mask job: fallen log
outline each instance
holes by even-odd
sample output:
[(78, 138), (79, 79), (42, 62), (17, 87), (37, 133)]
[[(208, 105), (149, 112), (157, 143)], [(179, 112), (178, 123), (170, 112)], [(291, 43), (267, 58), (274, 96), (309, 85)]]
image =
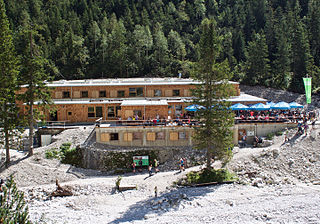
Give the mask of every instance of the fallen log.
[(192, 187), (200, 187), (207, 186), (216, 185), (227, 184), (231, 184), (235, 182), (236, 181), (226, 181), (222, 182), (212, 182), (204, 183), (189, 185)]
[(56, 179), (56, 187), (57, 187), (55, 191), (54, 191), (49, 195), (52, 197), (58, 197), (71, 196), (73, 195), (72, 188), (71, 186), (61, 186), (58, 181), (58, 179)]
[(135, 190), (138, 188), (135, 186), (126, 186), (122, 187), (119, 187), (118, 189), (120, 192), (130, 190)]

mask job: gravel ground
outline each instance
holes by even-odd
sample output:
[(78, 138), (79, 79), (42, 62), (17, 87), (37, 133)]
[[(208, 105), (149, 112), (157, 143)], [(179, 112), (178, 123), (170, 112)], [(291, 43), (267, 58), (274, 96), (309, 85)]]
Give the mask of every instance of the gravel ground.
[[(179, 188), (172, 186), (173, 182), (183, 177), (187, 171), (201, 169), (201, 167), (191, 167), (181, 174), (177, 171), (161, 172), (150, 177), (147, 173), (131, 174), (124, 175), (121, 182), (121, 186), (137, 186), (137, 190), (126, 191), (119, 193), (114, 190), (117, 176), (109, 176), (98, 171), (75, 168), (71, 166), (60, 163), (56, 160), (47, 160), (44, 156), (45, 150), (59, 146), (65, 142), (71, 142), (75, 145), (82, 143), (91, 132), (92, 127), (87, 128), (81, 127), (71, 130), (67, 130), (55, 136), (53, 143), (48, 146), (35, 149), (35, 155), (30, 158), (26, 158), (24, 153), (11, 150), (13, 164), (8, 169), (1, 170), (0, 177), (6, 177), (13, 173), (20, 190), (25, 191), (31, 220), (40, 223), (168, 223), (320, 223), (320, 162), (319, 149), (320, 140), (318, 123), (315, 130), (310, 130), (308, 136), (295, 135), (296, 130), (290, 130), (290, 142), (283, 144), (284, 136), (275, 137), (272, 146), (265, 148), (234, 148), (234, 157), (228, 167), (239, 175), (239, 182), (233, 184), (192, 188)], [(71, 186), (74, 196), (50, 198), (49, 194), (55, 190), (55, 181), (58, 177), (62, 186)], [(156, 198), (154, 192), (155, 185), (158, 189), (158, 197)], [(219, 167), (219, 163), (215, 163), (214, 167)]]

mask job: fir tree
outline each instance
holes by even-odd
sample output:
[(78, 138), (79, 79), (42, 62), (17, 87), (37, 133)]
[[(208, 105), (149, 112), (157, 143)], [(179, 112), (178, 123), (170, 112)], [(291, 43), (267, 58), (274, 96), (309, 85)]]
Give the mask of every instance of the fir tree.
[[(49, 64), (47, 60), (42, 56), (42, 51), (37, 45), (35, 39), (40, 37), (37, 31), (30, 29), (24, 29), (19, 36), (19, 42), (21, 47), (20, 51), (21, 55), (21, 74), (19, 77), (19, 81), (21, 85), (25, 85), (26, 91), (18, 97), (25, 103), (26, 103), (28, 112), (27, 119), (28, 124), (29, 128), (29, 151), (28, 155), (31, 156), (33, 155), (33, 147), (34, 125), (36, 120), (41, 118), (40, 113), (40, 106), (45, 106), (51, 104), (51, 92), (49, 88), (46, 84), (46, 81), (50, 81), (50, 76), (46, 69)], [(37, 104), (37, 109), (33, 106)]]
[(32, 223), (29, 221), (29, 217), (28, 208), (24, 199), (24, 194), (18, 190), (12, 176), (10, 176), (5, 183), (5, 184), (0, 183), (0, 223), (8, 223), (8, 224), (12, 223), (27, 224)]
[(259, 34), (254, 34), (253, 40), (252, 41), (248, 43), (246, 58), (246, 63), (245, 67), (246, 73), (246, 77), (245, 82), (251, 85), (255, 85), (260, 84), (260, 85), (267, 84), (266, 82), (270, 77), (270, 62), (268, 58), (268, 48), (266, 42), (265, 36), (262, 32), (261, 34), (257, 33)]
[(292, 63), (291, 67), (292, 73), (292, 79), (289, 88), (292, 91), (302, 93), (304, 92), (303, 78), (309, 73), (311, 68), (313, 65), (312, 57), (310, 53), (310, 49), (305, 25), (299, 18), (299, 14), (301, 13), (301, 9), (297, 1), (294, 10), (289, 15), (289, 26), (291, 29), (291, 35), (292, 53), (291, 57), (292, 57), (291, 61)]
[(222, 38), (216, 32), (217, 29), (215, 21), (206, 19), (201, 23), (201, 36), (199, 44), (199, 60), (196, 64), (193, 77), (200, 82), (193, 94), (195, 98), (194, 103), (202, 106), (206, 109), (201, 109), (197, 116), (204, 123), (195, 129), (194, 141), (196, 148), (208, 150), (207, 151), (206, 159), (207, 169), (211, 169), (211, 159), (227, 160), (231, 158), (230, 150), (228, 149), (233, 147), (232, 129), (234, 114), (228, 109), (230, 105), (226, 100), (232, 93), (232, 88), (228, 81), (231, 77), (231, 74), (227, 60), (220, 62), (218, 60), (222, 49), (221, 42)]
[(0, 142), (3, 136), (4, 140), (4, 144), (6, 151), (6, 166), (8, 167), (10, 160), (10, 138), (13, 131), (15, 130), (18, 123), (18, 109), (16, 106), (16, 96), (15, 92), (18, 88), (17, 77), (19, 73), (18, 60), (17, 56), (16, 56), (8, 21), (5, 10), (5, 6), (3, 0), (0, 0)]

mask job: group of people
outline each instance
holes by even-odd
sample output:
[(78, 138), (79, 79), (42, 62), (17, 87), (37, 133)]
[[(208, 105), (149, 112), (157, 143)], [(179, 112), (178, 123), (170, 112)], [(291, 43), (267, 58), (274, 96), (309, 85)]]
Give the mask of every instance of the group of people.
[[(148, 166), (148, 170), (149, 176), (152, 176), (153, 174), (153, 172), (158, 173), (159, 171), (159, 161), (156, 159), (154, 159), (154, 166), (151, 162)], [(185, 171), (185, 169), (187, 162), (186, 158), (182, 157), (181, 157), (179, 161), (179, 166), (180, 172)], [(143, 163), (141, 159), (140, 159), (138, 163), (138, 171), (141, 172), (142, 172)], [(132, 169), (133, 173), (136, 173), (137, 166), (136, 162), (133, 162), (132, 165)]]
[(267, 111), (239, 111), (236, 120), (244, 120), (265, 121), (286, 121), (297, 122), (306, 119), (310, 119), (316, 117), (316, 111), (309, 111), (309, 112), (297, 110), (271, 110)]
[[(149, 164), (148, 168), (149, 176), (152, 176), (153, 174), (153, 166), (154, 168), (154, 172), (157, 173), (159, 172), (159, 167), (158, 169), (159, 163), (160, 162), (156, 159), (154, 159), (154, 167), (152, 163)], [(141, 172), (142, 172), (143, 163), (144, 162), (140, 159), (138, 163), (138, 171)], [(133, 162), (132, 165), (132, 169), (133, 173), (137, 173), (136, 172), (137, 165), (136, 162)]]

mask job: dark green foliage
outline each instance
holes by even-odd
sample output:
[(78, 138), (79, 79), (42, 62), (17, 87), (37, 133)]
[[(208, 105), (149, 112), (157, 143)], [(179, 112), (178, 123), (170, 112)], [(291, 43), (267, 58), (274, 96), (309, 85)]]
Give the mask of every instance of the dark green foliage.
[(10, 156), (9, 152), (10, 144), (10, 137), (15, 134), (14, 131), (19, 124), (18, 113), (18, 109), (15, 103), (16, 101), (16, 96), (15, 91), (17, 91), (18, 87), (17, 79), (19, 74), (18, 58), (17, 58), (12, 38), (11, 32), (9, 28), (9, 23), (6, 15), (5, 6), (3, 0), (0, 0), (0, 139), (4, 139), (4, 142), (2, 142), (6, 150), (6, 166), (8, 166), (10, 162)]
[(65, 151), (69, 149), (70, 149), (70, 148), (72, 144), (73, 143), (68, 142), (67, 143), (63, 143), (60, 147), (60, 150), (64, 152)]
[(81, 164), (81, 156), (80, 149), (78, 148), (70, 148), (60, 152), (64, 153), (63, 154), (61, 161), (62, 163), (69, 164), (76, 166), (80, 166)]
[(46, 151), (45, 153), (45, 157), (48, 159), (59, 159), (62, 163), (69, 164), (76, 166), (81, 166), (81, 162), (82, 156), (81, 152), (79, 148), (71, 148), (72, 143), (64, 143), (60, 146), (60, 150), (59, 150), (56, 148), (51, 149)]
[(248, 43), (246, 58), (246, 62), (245, 66), (246, 76), (244, 82), (249, 84), (252, 85), (262, 84), (266, 85), (268, 83), (270, 74), (270, 62), (268, 58), (268, 50), (266, 42), (265, 36), (262, 32), (261, 34), (254, 34), (253, 36), (253, 40)]
[[(204, 18), (212, 18), (217, 21), (217, 27), (222, 30), (221, 35), (225, 37), (221, 57), (228, 60), (231, 68), (240, 73), (235, 76), (235, 80), (241, 81), (245, 84), (260, 84), (296, 91), (303, 92), (303, 83), (301, 78), (307, 74), (316, 78), (320, 64), (320, 45), (319, 39), (320, 27), (319, 0), (299, 0), (291, 1), (269, 0), (248, 0), (228, 1), (216, 0), (176, 1), (160, 0), (152, 1), (148, 0), (134, 1), (123, 0), (119, 1), (91, 1), (61, 0), (56, 2), (44, 0), (15, 2), (11, 0), (4, 0), (9, 21), (14, 33), (18, 33), (31, 23), (36, 27), (41, 37), (35, 40), (35, 44), (40, 47), (44, 57), (48, 59), (49, 63), (56, 66), (58, 72), (53, 74), (55, 79), (110, 78), (119, 77), (154, 76), (175, 76), (180, 72), (185, 76), (190, 76), (189, 64), (197, 60), (196, 46), (200, 40), (199, 29), (201, 22)], [(268, 64), (269, 68), (245, 70), (245, 65), (256, 68), (261, 66), (261, 59), (253, 62), (251, 58), (257, 55), (261, 52), (260, 58)], [(259, 46), (259, 42), (255, 34), (265, 35), (265, 43), (253, 52), (254, 43)], [(315, 87), (319, 86), (320, 79), (314, 79)], [(22, 45), (16, 40), (16, 48), (28, 45)]]
[(273, 133), (268, 133), (267, 136), (267, 140), (272, 140), (275, 134)]
[(60, 159), (61, 157), (61, 152), (56, 149), (58, 148), (55, 148), (47, 150), (46, 149), (45, 156), (48, 160), (49, 159)]
[(196, 148), (201, 149), (206, 149), (207, 153), (206, 157), (207, 161), (207, 168), (210, 169), (211, 165), (211, 158), (215, 159), (227, 161), (232, 157), (228, 149), (233, 147), (232, 129), (234, 118), (233, 112), (229, 109), (230, 103), (226, 101), (233, 92), (233, 88), (228, 82), (232, 74), (227, 60), (220, 61), (221, 52), (222, 44), (221, 46), (222, 37), (218, 35), (216, 24), (214, 20), (205, 19), (202, 23), (201, 28), (201, 36), (199, 46), (199, 53), (200, 57), (198, 62), (196, 63), (193, 78), (199, 81), (200, 83), (192, 93), (195, 98), (193, 103), (199, 105), (203, 106), (204, 109), (199, 110), (196, 115), (198, 120), (202, 120), (203, 124), (195, 128), (194, 141)]
[(215, 169), (207, 170), (209, 169), (204, 169), (200, 171), (192, 171), (188, 173), (187, 173), (185, 182), (182, 182), (186, 185), (198, 184), (202, 183), (219, 182), (232, 181), (236, 181), (237, 179), (235, 174), (229, 172), (228, 170), (224, 169)]
[(0, 191), (0, 223), (7, 224), (13, 224), (17, 223), (22, 224), (31, 223), (29, 220), (28, 208), (24, 199), (24, 194), (18, 190), (12, 176), (11, 176), (6, 180), (4, 185), (2, 185), (2, 191)]
[[(26, 120), (28, 124), (29, 128), (29, 151), (28, 155), (31, 156), (33, 155), (33, 135), (34, 137), (33, 128), (36, 120), (43, 119), (39, 112), (40, 107), (42, 107), (50, 110), (51, 98), (51, 93), (50, 88), (46, 85), (45, 81), (50, 81), (51, 77), (50, 78), (49, 71), (50, 63), (45, 58), (40, 44), (41, 44), (42, 35), (40, 33), (41, 28), (31, 26), (29, 20), (18, 33), (16, 37), (17, 50), (20, 55), (21, 67), (21, 71), (19, 77), (19, 85), (25, 85), (26, 91), (19, 95), (20, 100), (27, 105), (27, 113)], [(34, 108), (34, 105), (38, 105), (38, 108)]]
[(282, 131), (278, 131), (274, 134), (277, 136), (280, 136), (284, 133)]

